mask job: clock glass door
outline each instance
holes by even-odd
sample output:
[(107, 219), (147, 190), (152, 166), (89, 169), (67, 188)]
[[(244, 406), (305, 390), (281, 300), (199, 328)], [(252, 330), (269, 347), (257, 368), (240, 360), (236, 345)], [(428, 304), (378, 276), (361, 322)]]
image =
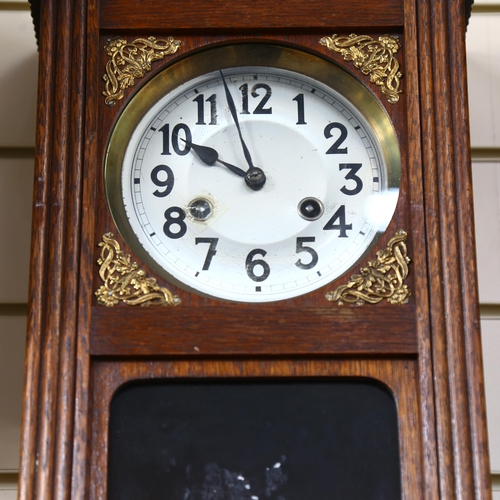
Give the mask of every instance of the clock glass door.
[(109, 437), (108, 498), (115, 499), (230, 500), (303, 500), (307, 498), (326, 500), (337, 498), (344, 500), (374, 499), (395, 500), (401, 498), (401, 486), (397, 412), (394, 399), (384, 385), (366, 380), (302, 379), (281, 381), (271, 380), (224, 381), (206, 380), (138, 382), (120, 389), (111, 403)]

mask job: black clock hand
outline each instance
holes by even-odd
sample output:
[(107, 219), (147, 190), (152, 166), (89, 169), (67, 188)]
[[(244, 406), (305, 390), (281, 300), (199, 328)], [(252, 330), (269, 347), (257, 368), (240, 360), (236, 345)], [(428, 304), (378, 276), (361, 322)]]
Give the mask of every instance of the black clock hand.
[(254, 166), (249, 150), (243, 138), (240, 126), (234, 101), (228, 87), (222, 71), (220, 71), (225, 92), (227, 103), (234, 122), (236, 126), (245, 158), (249, 166), (249, 169), (246, 174), (245, 181), (250, 188), (254, 190), (260, 190), (264, 185), (266, 181), (266, 176), (262, 169)]
[(247, 173), (243, 170), (231, 164), (224, 161), (220, 160), (218, 156), (218, 152), (214, 149), (206, 146), (195, 144), (188, 140), (183, 139), (177, 136), (181, 140), (196, 153), (200, 160), (208, 166), (212, 166), (216, 163), (220, 163), (234, 173), (242, 177), (246, 177)]
[(249, 151), (243, 138), (240, 126), (234, 101), (228, 87), (224, 76), (221, 70), (220, 72), (225, 92), (227, 103), (238, 132), (240, 140), (243, 150), (245, 158), (250, 168), (254, 168), (253, 162)]

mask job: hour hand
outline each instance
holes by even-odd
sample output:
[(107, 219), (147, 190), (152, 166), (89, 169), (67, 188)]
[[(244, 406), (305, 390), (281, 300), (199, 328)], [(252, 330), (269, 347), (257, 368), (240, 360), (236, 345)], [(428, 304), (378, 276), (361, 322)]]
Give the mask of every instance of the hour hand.
[(209, 166), (213, 166), (216, 162), (224, 166), (234, 173), (244, 178), (248, 173), (238, 167), (226, 162), (219, 159), (218, 153), (215, 149), (205, 146), (196, 144), (186, 139), (183, 139), (179, 137), (184, 143), (193, 150), (202, 162)]

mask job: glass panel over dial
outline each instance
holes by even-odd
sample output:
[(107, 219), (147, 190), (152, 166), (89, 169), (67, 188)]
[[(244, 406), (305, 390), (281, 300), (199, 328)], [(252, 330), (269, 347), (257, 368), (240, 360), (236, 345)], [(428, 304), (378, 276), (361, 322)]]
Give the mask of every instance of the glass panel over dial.
[[(235, 65), (205, 72), (186, 79), (132, 114), (132, 125), (118, 125), (108, 148), (106, 182), (111, 211), (121, 232), (137, 253), (156, 270), (175, 283), (202, 294), (228, 300), (251, 302), (266, 302), (291, 298), (320, 288), (346, 272), (362, 257), (386, 228), (394, 212), (398, 197), (400, 162), (394, 130), (380, 104), (364, 87), (331, 63), (315, 57), (318, 63), (334, 69), (330, 85), (300, 70), (300, 64)], [(338, 71), (346, 82), (335, 88)], [(112, 149), (119, 147), (124, 151), (116, 157)], [(367, 99), (371, 104), (366, 110), (363, 105)], [(142, 96), (139, 92), (130, 106)]]

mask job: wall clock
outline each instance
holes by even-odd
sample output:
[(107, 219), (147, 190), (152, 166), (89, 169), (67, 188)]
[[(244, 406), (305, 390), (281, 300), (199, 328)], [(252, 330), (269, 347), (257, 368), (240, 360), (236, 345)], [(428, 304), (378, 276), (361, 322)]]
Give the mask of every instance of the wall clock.
[[(463, 229), (473, 227), (465, 94), (463, 1), (457, 0), (338, 1), (333, 8), (321, 2), (205, 1), (48, 0), (39, 5), (40, 81), (32, 263), (19, 498), (162, 498), (193, 498), (215, 487), (219, 498), (286, 498), (292, 500), (336, 494), (340, 498), (490, 498), (473, 240)], [(307, 484), (312, 463), (315, 490)]]
[(336, 65), (312, 54), (278, 45), (248, 43), (208, 49), (183, 60), (158, 75), (133, 98), (118, 121), (107, 149), (105, 176), (108, 203), (119, 230), (140, 258), (168, 279), (204, 294), (228, 300), (262, 302), (291, 298), (324, 286), (350, 269), (371, 248), (390, 223), (398, 198), (401, 163), (396, 133), (385, 110), (365, 87)]

